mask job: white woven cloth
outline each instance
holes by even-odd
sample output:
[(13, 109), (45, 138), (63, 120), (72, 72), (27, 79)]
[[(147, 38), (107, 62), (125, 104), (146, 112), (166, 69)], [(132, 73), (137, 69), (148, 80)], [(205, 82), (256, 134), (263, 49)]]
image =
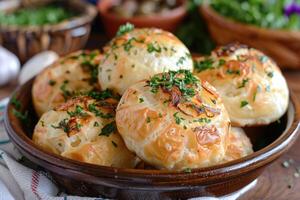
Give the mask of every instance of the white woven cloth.
[[(10, 141), (4, 129), (3, 121), (1, 123), (1, 107), (0, 110), (0, 200), (68, 200), (101, 200), (101, 198), (92, 198), (84, 197), (68, 196), (60, 191), (58, 187), (51, 181), (51, 177), (43, 171), (36, 171), (21, 164), (22, 156)], [(256, 180), (241, 190), (230, 195), (225, 196), (221, 198), (207, 197), (202, 197), (191, 199), (194, 200), (234, 200), (236, 199), (250, 189), (255, 186)]]

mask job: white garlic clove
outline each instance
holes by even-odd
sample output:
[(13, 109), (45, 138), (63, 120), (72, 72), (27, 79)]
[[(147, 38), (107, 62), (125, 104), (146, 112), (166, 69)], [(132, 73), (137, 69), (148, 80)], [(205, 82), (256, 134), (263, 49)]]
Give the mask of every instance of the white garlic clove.
[(6, 85), (7, 84), (13, 80), (16, 79), (20, 70), (20, 62), (18, 58), (12, 53), (6, 49), (0, 46), (0, 86)]
[(39, 73), (45, 68), (51, 64), (58, 59), (59, 56), (55, 52), (51, 51), (46, 51), (39, 53), (34, 56), (25, 63), (22, 68), (19, 78), (19, 84), (23, 84), (32, 78)]

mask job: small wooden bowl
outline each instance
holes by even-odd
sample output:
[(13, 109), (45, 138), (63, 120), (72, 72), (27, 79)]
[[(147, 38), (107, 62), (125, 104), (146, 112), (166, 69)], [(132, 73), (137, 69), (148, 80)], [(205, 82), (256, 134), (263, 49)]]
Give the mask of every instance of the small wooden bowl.
[(129, 22), (140, 28), (145, 27), (154, 27), (163, 29), (168, 31), (173, 32), (185, 17), (186, 13), (185, 0), (180, 0), (178, 7), (172, 10), (166, 15), (160, 15), (142, 16), (138, 16), (130, 18), (120, 17), (113, 13), (109, 12), (109, 10), (112, 6), (117, 4), (119, 0), (101, 0), (98, 4), (98, 9), (107, 34), (110, 38), (114, 37), (120, 25), (122, 25)]
[[(77, 50), (82, 49), (85, 45), (88, 39), (91, 28), (91, 23), (97, 14), (97, 11), (95, 7), (82, 1), (76, 1), (68, 0), (64, 1), (54, 0), (48, 0), (46, 1), (34, 1), (39, 7), (41, 3), (58, 2), (64, 6), (78, 13), (78, 16), (73, 17), (57, 24), (38, 26), (27, 26), (5, 25), (0, 25), (0, 44), (16, 54), (23, 63), (30, 58), (41, 51), (52, 50), (56, 52), (60, 55), (64, 55)], [(6, 11), (16, 10), (20, 7), (10, 8)], [(29, 3), (23, 6), (33, 6)]]
[(208, 5), (203, 5), (198, 8), (200, 12), (204, 18), (208, 27), (210, 33), (213, 39), (218, 45), (222, 45), (227, 44), (233, 42), (239, 42), (261, 50), (276, 61), (280, 67), (285, 68), (300, 69), (300, 32), (296, 31), (274, 30), (262, 28), (237, 22), (223, 16), (222, 16), (215, 11)]
[(32, 80), (19, 87), (15, 92), (15, 96), (22, 104), (22, 111), (29, 110), (30, 121), (22, 125), (19, 119), (14, 116), (13, 111), (14, 107), (10, 101), (6, 111), (5, 122), (5, 127), (11, 140), (16, 147), (21, 151), (24, 156), (34, 163), (41, 166), (51, 173), (56, 182), (70, 194), (74, 195), (112, 198), (121, 199), (153, 199), (185, 199), (193, 197), (206, 196), (220, 196), (231, 193), (241, 188), (250, 183), (260, 175), (265, 167), (271, 163), (288, 150), (295, 141), (299, 134), (300, 105), (297, 99), (292, 95), (287, 113), (280, 119), (280, 123), (277, 122), (264, 127), (250, 128), (246, 128), (246, 133), (250, 138), (254, 146), (255, 152), (248, 156), (228, 163), (210, 167), (192, 170), (190, 173), (182, 172), (172, 172), (156, 170), (132, 169), (128, 169), (100, 166), (79, 162), (46, 152), (40, 149), (32, 142), (31, 137), (37, 119), (32, 106), (31, 94)]

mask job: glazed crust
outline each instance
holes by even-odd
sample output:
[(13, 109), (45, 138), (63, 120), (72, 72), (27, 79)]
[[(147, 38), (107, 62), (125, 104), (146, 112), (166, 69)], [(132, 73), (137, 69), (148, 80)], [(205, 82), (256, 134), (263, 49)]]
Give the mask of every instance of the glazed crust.
[(33, 138), (34, 143), (42, 149), (77, 161), (107, 166), (127, 168), (134, 168), (138, 160), (135, 155), (128, 150), (125, 145), (115, 126), (114, 117), (114, 110), (117, 104), (117, 101), (113, 99), (108, 99), (104, 101), (96, 101), (88, 97), (78, 97), (68, 101), (60, 106), (43, 114), (35, 128)]
[[(40, 116), (44, 113), (63, 103), (72, 96), (73, 93), (83, 92), (91, 90), (99, 87), (97, 79), (97, 68), (101, 55), (98, 51), (88, 52), (90, 51), (79, 51), (61, 58), (53, 64), (48, 67), (39, 74), (36, 78), (33, 84), (32, 93), (32, 97), (34, 106), (37, 114)], [(92, 76), (93, 72), (95, 74)]]
[(232, 124), (239, 127), (248, 126), (266, 125), (277, 120), (286, 112), (288, 105), (289, 93), (286, 81), (277, 65), (269, 58), (261, 52), (255, 49), (243, 45), (235, 44), (231, 44), (231, 45), (220, 47), (213, 51), (209, 57), (202, 57), (196, 58), (195, 73), (198, 77), (211, 83), (217, 90), (223, 100), (225, 106), (229, 113)]
[(234, 160), (244, 157), (253, 153), (253, 150), (251, 142), (245, 133), (242, 128), (234, 127), (232, 127), (229, 134), (228, 141), (229, 141), (228, 144), (225, 157), (224, 162), (228, 162)]
[(116, 113), (116, 119), (117, 127), (128, 148), (149, 164), (159, 169), (178, 170), (182, 170), (186, 168), (195, 168), (209, 166), (219, 163), (224, 160), (227, 140), (227, 136), (230, 125), (229, 118), (227, 112), (214, 88), (208, 83), (197, 79), (199, 82), (195, 85), (189, 87), (193, 88), (196, 95), (189, 99), (185, 99), (175, 86), (166, 91), (166, 88), (160, 88), (154, 93), (148, 81), (141, 81), (133, 85), (126, 90), (119, 103)]
[(187, 69), (193, 71), (193, 63), (189, 51), (180, 40), (171, 33), (159, 29), (151, 28), (144, 29), (135, 29), (123, 35), (115, 37), (109, 44), (104, 47), (104, 56), (99, 66), (99, 82), (101, 86), (104, 89), (110, 88), (116, 90), (119, 94), (123, 94), (128, 87), (140, 80), (146, 79), (155, 74), (171, 70)]

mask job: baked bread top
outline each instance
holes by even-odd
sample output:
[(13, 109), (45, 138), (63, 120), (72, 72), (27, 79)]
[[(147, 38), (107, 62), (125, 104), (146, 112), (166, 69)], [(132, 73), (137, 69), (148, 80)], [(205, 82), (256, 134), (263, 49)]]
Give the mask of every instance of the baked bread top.
[(196, 168), (208, 166), (219, 163), (224, 159), (225, 155), (228, 133), (230, 126), (229, 117), (222, 103), (221, 99), (214, 89), (208, 82), (200, 80), (187, 70), (181, 70), (179, 71), (172, 71), (152, 76), (150, 79), (141, 81), (133, 85), (126, 90), (119, 103), (116, 113), (116, 119), (117, 127), (128, 148), (149, 164), (159, 169), (178, 170), (182, 170), (186, 168)]
[(209, 57), (199, 57), (195, 59), (195, 68), (194, 72), (201, 80), (206, 80), (215, 87), (223, 100), (225, 106), (228, 111), (231, 121), (234, 126), (249, 126), (266, 125), (279, 119), (287, 110), (289, 97), (289, 93), (286, 81), (276, 63), (264, 54), (256, 49), (250, 48), (244, 45), (235, 44), (231, 44), (226, 46), (222, 46), (213, 51)]

